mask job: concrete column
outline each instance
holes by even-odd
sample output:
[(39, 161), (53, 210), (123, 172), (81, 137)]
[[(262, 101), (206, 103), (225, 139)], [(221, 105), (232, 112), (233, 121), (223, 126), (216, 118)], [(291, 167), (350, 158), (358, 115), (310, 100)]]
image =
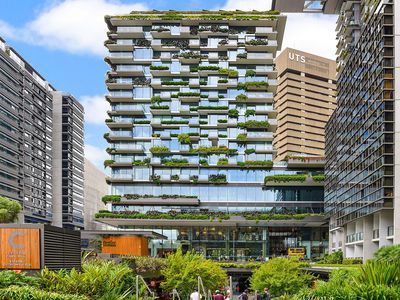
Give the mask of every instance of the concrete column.
[(393, 241), (387, 239), (387, 231), (389, 226), (393, 226), (393, 210), (382, 210), (380, 213), (380, 217), (379, 236), (379, 247), (380, 247), (393, 244)]
[(373, 257), (373, 253), (374, 253), (377, 247), (376, 245), (377, 243), (372, 242), (373, 236), (373, 223), (374, 225), (373, 215), (369, 215), (364, 218), (363, 227), (363, 241), (364, 239), (363, 248), (363, 259), (364, 261)]

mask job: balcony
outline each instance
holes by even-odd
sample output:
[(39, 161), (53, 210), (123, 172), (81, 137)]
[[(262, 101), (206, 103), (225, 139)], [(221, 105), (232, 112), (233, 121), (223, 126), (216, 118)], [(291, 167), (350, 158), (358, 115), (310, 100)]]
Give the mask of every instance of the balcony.
[(118, 64), (129, 63), (133, 61), (133, 56), (132, 52), (110, 52), (108, 56), (105, 57), (105, 61), (111, 64)]
[(346, 236), (346, 245), (350, 244), (354, 244), (363, 243), (363, 232), (356, 232), (358, 233), (353, 233)]
[(144, 71), (143, 66), (137, 65), (117, 65), (117, 67), (115, 71), (117, 76), (144, 76)]
[(121, 92), (114, 91), (110, 91), (110, 94), (106, 96), (107, 101), (112, 102), (130, 102), (133, 100), (133, 96), (132, 92), (125, 91)]
[(273, 103), (273, 93), (271, 92), (249, 92), (245, 95), (247, 95), (247, 98), (246, 103)]
[(247, 53), (247, 56), (244, 58), (236, 58), (233, 62), (237, 64), (273, 64), (273, 53)]
[(137, 105), (114, 105), (112, 110), (107, 112), (110, 116), (118, 115), (135, 116), (139, 115), (140, 116), (144, 115), (145, 111), (145, 109), (143, 105), (135, 104)]
[(325, 158), (323, 157), (315, 156), (317, 157), (299, 156), (295, 156), (288, 158), (288, 159), (287, 163), (289, 168), (323, 168), (325, 164)]
[[(246, 141), (272, 141), (273, 139), (273, 133), (271, 132), (248, 132)], [(264, 149), (271, 153), (272, 149), (272, 145), (270, 149), (269, 147), (264, 147)]]
[(118, 39), (119, 38), (144, 38), (144, 34), (143, 27), (141, 26), (131, 26), (127, 27), (118, 26), (116, 31)]
[(142, 145), (138, 145), (134, 144), (132, 145), (126, 144), (128, 145), (122, 145), (116, 144), (114, 148), (114, 152), (112, 153), (119, 154), (127, 154), (134, 153), (132, 154), (139, 153), (144, 153), (144, 148)]

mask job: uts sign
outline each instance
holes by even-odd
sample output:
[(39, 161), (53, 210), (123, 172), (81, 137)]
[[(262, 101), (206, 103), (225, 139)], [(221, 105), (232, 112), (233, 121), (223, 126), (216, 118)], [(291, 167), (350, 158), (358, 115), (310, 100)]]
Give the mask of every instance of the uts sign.
[(0, 228), (0, 269), (40, 269), (40, 233), (39, 229), (27, 228)]
[(295, 53), (291, 52), (289, 52), (288, 55), (290, 60), (299, 62), (304, 63), (306, 62), (306, 60), (305, 56)]

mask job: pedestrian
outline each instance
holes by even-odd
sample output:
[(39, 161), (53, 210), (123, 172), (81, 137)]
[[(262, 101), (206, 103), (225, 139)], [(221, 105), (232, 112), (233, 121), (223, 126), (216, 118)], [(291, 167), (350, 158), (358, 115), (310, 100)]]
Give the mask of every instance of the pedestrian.
[(196, 288), (195, 288), (193, 292), (192, 292), (190, 296), (190, 300), (200, 300), (200, 297), (198, 292)]
[(264, 288), (264, 293), (262, 299), (263, 300), (271, 300), (271, 298), (270, 294), (268, 290), (268, 288)]
[(216, 290), (215, 294), (213, 296), (213, 300), (224, 300), (224, 296), (222, 294), (219, 290)]
[(245, 289), (242, 294), (237, 298), (240, 300), (248, 300), (248, 291), (249, 293), (248, 289)]
[(230, 291), (231, 290), (227, 290), (225, 296), (225, 300), (231, 300)]

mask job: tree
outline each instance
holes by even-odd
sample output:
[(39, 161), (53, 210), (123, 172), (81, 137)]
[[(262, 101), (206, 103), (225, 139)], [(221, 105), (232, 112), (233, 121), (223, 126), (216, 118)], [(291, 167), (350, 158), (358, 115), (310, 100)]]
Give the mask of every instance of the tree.
[(252, 289), (260, 291), (267, 287), (273, 297), (277, 297), (286, 293), (292, 295), (299, 291), (302, 288), (307, 286), (311, 283), (313, 276), (299, 269), (305, 265), (296, 259), (278, 258), (274, 258), (264, 264), (254, 272), (250, 280)]
[(198, 276), (202, 277), (204, 288), (212, 291), (223, 287), (227, 281), (227, 274), (216, 262), (204, 259), (201, 255), (190, 252), (183, 254), (181, 249), (178, 249), (176, 253), (169, 255), (167, 259), (167, 266), (161, 272), (165, 279), (161, 284), (161, 287), (166, 290), (171, 291), (175, 288), (180, 294), (182, 299), (187, 298), (193, 290), (198, 284)]
[(14, 222), (17, 218), (18, 215), (22, 208), (20, 204), (17, 201), (11, 200), (5, 197), (0, 197), (0, 223), (10, 223)]

